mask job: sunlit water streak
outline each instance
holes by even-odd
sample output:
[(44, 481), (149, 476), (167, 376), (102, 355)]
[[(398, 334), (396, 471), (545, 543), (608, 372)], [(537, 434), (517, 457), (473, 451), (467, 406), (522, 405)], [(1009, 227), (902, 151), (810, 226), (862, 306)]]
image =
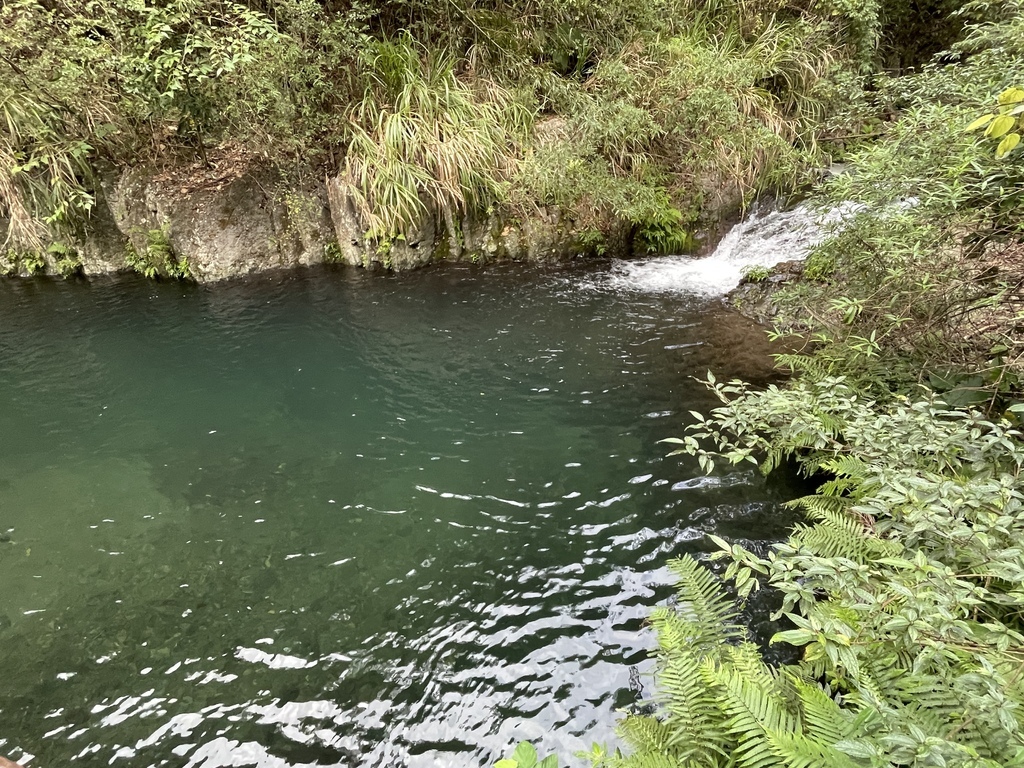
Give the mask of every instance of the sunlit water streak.
[(9, 540), (0, 544), (0, 752), (36, 765), (193, 766), (480, 766), (523, 738), (566, 756), (612, 736), (618, 709), (650, 696), (650, 636), (643, 623), (651, 605), (669, 596), (668, 557), (701, 550), (709, 530), (755, 543), (778, 535), (788, 519), (778, 504), (792, 492), (744, 469), (705, 478), (655, 441), (680, 432), (688, 410), (714, 405), (692, 378), (708, 370), (760, 379), (770, 375), (761, 331), (699, 299), (594, 288), (594, 273), (452, 268), (393, 277), (338, 270), (197, 288), (130, 280), (83, 283), (0, 282), (0, 530)]

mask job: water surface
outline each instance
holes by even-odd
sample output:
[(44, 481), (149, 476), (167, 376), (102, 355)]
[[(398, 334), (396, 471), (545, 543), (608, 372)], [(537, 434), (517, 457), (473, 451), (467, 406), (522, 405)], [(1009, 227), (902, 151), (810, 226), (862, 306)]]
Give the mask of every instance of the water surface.
[(710, 300), (605, 287), (589, 272), (447, 268), (394, 277), (349, 270), (297, 273), (211, 287), (180, 286), (133, 279), (79, 283), (0, 281), (0, 534), (0, 738), (0, 751), (33, 765), (196, 766), (481, 766), (521, 738), (566, 755), (612, 736), (618, 709), (650, 695), (650, 635), (642, 622), (650, 606), (671, 594), (665, 562), (672, 555), (703, 550), (707, 531), (752, 541), (773, 538), (790, 518), (778, 505), (790, 492), (743, 468), (706, 479), (655, 441), (680, 433), (688, 411), (714, 405), (692, 375), (768, 377), (763, 334)]

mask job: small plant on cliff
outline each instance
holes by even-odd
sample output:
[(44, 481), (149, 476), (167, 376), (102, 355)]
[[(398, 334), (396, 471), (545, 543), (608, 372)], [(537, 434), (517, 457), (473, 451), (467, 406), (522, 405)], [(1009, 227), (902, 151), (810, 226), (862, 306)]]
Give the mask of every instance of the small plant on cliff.
[(34, 275), (43, 273), (46, 268), (46, 262), (43, 253), (38, 250), (9, 248), (5, 250), (0, 258), (0, 269), (6, 276), (14, 276), (20, 274)]
[(324, 250), (324, 262), (330, 264), (337, 264), (342, 262), (344, 258), (340, 245), (336, 240), (326, 243)]
[(60, 275), (66, 279), (80, 275), (82, 271), (82, 264), (77, 251), (71, 247), (62, 242), (54, 242), (47, 249), (47, 253), (54, 257), (55, 261), (55, 268)]
[(167, 227), (147, 230), (145, 251), (141, 253), (129, 245), (125, 258), (128, 266), (149, 279), (167, 278), (179, 280), (192, 280), (191, 269), (187, 259), (176, 254), (171, 243)]

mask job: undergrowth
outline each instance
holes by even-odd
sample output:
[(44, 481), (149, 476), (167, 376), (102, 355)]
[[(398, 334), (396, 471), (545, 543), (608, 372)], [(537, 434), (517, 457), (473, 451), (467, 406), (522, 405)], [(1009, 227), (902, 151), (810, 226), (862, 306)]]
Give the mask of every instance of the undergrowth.
[(95, 202), (100, 177), (111, 169), (152, 162), (215, 166), (258, 161), (286, 172), (300, 165), (339, 182), (353, 196), (371, 239), (392, 239), (426, 216), (450, 229), (458, 214), (499, 210), (515, 217), (542, 205), (560, 207), (579, 230), (633, 224), (642, 251), (678, 251), (689, 247), (702, 218), (729, 214), (761, 192), (799, 185), (835, 134), (858, 131), (866, 110), (842, 111), (863, 102), (863, 69), (881, 61), (890, 21), (884, 10), (902, 3), (878, 0), (871, 14), (839, 1), (819, 7), (754, 0), (726, 3), (686, 0), (510, 3), (491, 10), (457, 0), (324, 5), (306, 0), (170, 0), (160, 3), (13, 0), (0, 7), (0, 163), (0, 203), (13, 247), (38, 250), (53, 240), (79, 240)]

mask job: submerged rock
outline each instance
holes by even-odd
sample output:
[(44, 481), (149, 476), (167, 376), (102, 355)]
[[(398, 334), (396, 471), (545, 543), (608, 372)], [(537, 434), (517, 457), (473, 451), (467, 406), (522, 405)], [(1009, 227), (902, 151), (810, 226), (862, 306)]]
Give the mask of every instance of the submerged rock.
[(782, 287), (802, 276), (805, 264), (802, 260), (793, 260), (780, 263), (769, 269), (767, 275), (756, 279), (745, 277), (741, 284), (728, 294), (728, 303), (735, 308), (743, 315), (763, 325), (769, 324), (779, 315), (779, 308), (776, 302), (776, 295)]

